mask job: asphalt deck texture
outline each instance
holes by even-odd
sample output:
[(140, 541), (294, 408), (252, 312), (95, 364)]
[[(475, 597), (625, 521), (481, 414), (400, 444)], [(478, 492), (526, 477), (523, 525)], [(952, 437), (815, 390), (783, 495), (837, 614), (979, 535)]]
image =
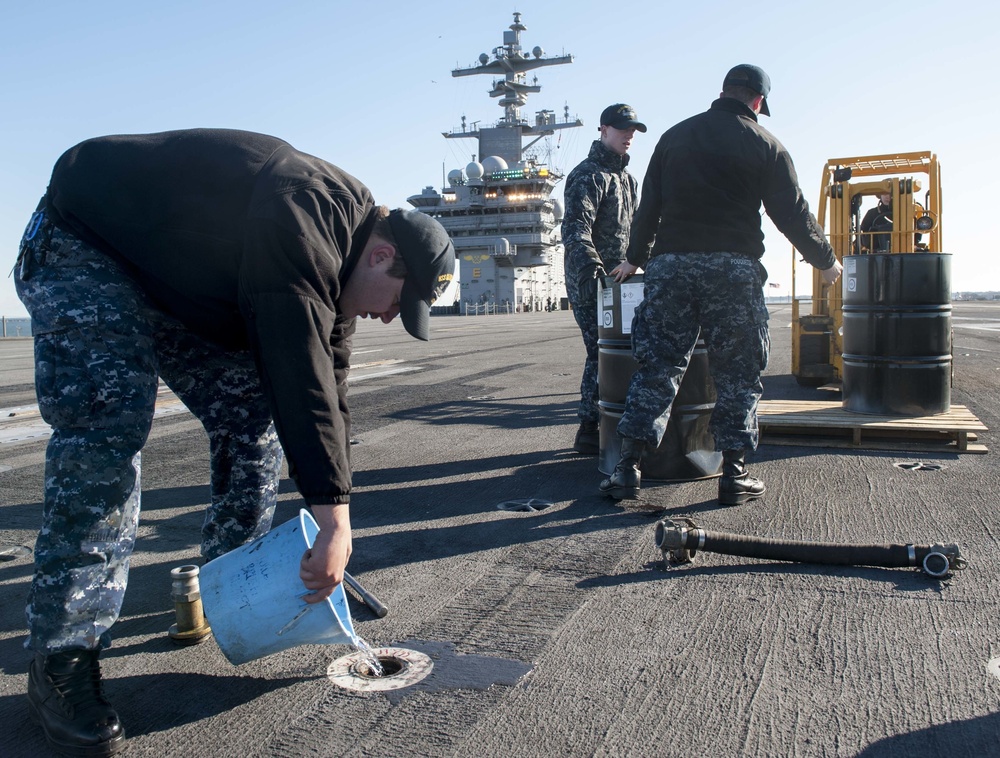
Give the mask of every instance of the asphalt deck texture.
[[(102, 656), (107, 691), (126, 727), (129, 756), (715, 756), (1000, 756), (1000, 561), (994, 431), (979, 435), (988, 455), (763, 444), (749, 462), (769, 488), (764, 500), (738, 507), (718, 507), (715, 480), (646, 486), (642, 501), (619, 507), (598, 494), (596, 460), (572, 453), (583, 344), (570, 312), (481, 317), (434, 317), (428, 344), (409, 339), (399, 324), (360, 323), (350, 395), (354, 419), (354, 551), (349, 570), (390, 608), (382, 620), (351, 599), (355, 627), (371, 644), (423, 651), (434, 659), (434, 671), (419, 684), (392, 692), (355, 692), (337, 687), (325, 676), (329, 662), (353, 652), (352, 647), (308, 645), (233, 667), (213, 642), (179, 648), (166, 635), (175, 620), (169, 571), (196, 560), (200, 523), (209, 496), (207, 440), (197, 421), (183, 411), (158, 419), (143, 454), (143, 510), (129, 587), (113, 647)], [(653, 539), (655, 522), (662, 517), (691, 516), (705, 529), (753, 536), (865, 544), (958, 542), (969, 568), (941, 581), (911, 569), (817, 566), (699, 553), (693, 564), (664, 571)], [(23, 606), (31, 571), (30, 558), (0, 561), (0, 756), (46, 756), (47, 744), (27, 714)], [(1000, 304), (955, 304), (955, 403), (968, 406), (990, 429), (1000, 428)], [(0, 547), (31, 547), (39, 524), (44, 438), (0, 445)], [(765, 399), (832, 397), (798, 387), (790, 375), (790, 305), (771, 307), (772, 361), (765, 380)], [(30, 340), (0, 340), (0, 408), (33, 404)], [(302, 502), (285, 475), (276, 523), (295, 517)], [(530, 513), (498, 509), (502, 503), (530, 498), (552, 501), (551, 507)], [(895, 463), (938, 462), (940, 470), (904, 470)]]

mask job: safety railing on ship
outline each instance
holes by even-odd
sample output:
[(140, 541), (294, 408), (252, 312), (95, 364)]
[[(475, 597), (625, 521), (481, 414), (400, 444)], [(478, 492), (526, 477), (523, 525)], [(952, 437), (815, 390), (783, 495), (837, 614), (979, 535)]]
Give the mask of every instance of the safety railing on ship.
[(24, 317), (10, 317), (0, 316), (0, 338), (28, 337), (32, 336), (30, 318)]
[(513, 313), (512, 303), (467, 303), (464, 304), (464, 315), (468, 316), (473, 315), (498, 315), (502, 314), (507, 315)]

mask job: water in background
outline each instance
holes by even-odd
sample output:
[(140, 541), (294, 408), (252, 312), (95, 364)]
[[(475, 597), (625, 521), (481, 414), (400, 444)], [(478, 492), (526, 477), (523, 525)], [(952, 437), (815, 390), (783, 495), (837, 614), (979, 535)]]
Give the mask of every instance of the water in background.
[(31, 337), (31, 320), (27, 317), (14, 318), (6, 317), (0, 317), (0, 338), (11, 337)]

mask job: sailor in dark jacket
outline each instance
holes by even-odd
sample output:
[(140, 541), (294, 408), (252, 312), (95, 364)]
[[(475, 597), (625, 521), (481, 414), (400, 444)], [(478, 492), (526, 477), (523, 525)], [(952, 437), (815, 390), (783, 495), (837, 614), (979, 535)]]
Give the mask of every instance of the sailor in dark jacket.
[(637, 121), (634, 109), (624, 104), (614, 104), (603, 110), (600, 121), (600, 139), (593, 142), (588, 157), (570, 172), (564, 193), (565, 211), (562, 226), (566, 289), (577, 322), (582, 332), (586, 353), (578, 412), (580, 422), (573, 448), (581, 454), (594, 455), (598, 454), (598, 352), (597, 297), (599, 279), (623, 260), (628, 242), (631, 220), (636, 206), (638, 190), (637, 180), (626, 170), (629, 160), (627, 152), (636, 131), (645, 132), (647, 126)]
[[(884, 193), (879, 196), (877, 206), (869, 209), (866, 213), (860, 225), (860, 253), (889, 253), (891, 246), (891, 233), (893, 229), (893, 219), (891, 197), (891, 193)], [(916, 235), (918, 241), (921, 235)]]
[(601, 483), (600, 490), (618, 499), (637, 497), (640, 487), (640, 460), (644, 449), (659, 446), (675, 397), (700, 331), (706, 345), (717, 396), (711, 422), (716, 448), (723, 453), (723, 470), (719, 485), (720, 504), (738, 504), (764, 495), (764, 483), (748, 475), (744, 452), (755, 449), (758, 441), (756, 409), (762, 390), (760, 379), (769, 355), (768, 315), (762, 289), (766, 274), (759, 260), (764, 252), (760, 206), (809, 263), (822, 270), (824, 281), (834, 283), (843, 269), (800, 191), (790, 156), (778, 140), (756, 122), (758, 114), (768, 115), (769, 76), (757, 66), (740, 65), (727, 72), (720, 97), (707, 110), (672, 127), (659, 140), (644, 178), (641, 202), (634, 218), (626, 260), (612, 272), (619, 282), (644, 267), (644, 297), (634, 317), (631, 340), (638, 369), (633, 375), (618, 428), (623, 454), (612, 475)]
[(29, 676), (29, 705), (53, 748), (81, 754), (108, 755), (121, 748), (125, 735), (113, 709), (101, 693), (98, 657), (120, 612), (140, 509), (140, 452), (149, 434), (160, 376), (202, 422), (210, 440), (212, 499), (202, 535), (202, 555), (208, 561), (269, 531), (284, 450), (291, 475), (321, 528), (312, 547), (302, 558), (301, 575), (310, 603), (326, 599), (342, 579), (351, 550), (349, 434), (346, 380), (356, 317), (372, 317), (388, 323), (398, 314), (412, 336), (427, 340), (430, 305), (453, 278), (455, 249), (438, 221), (416, 211), (389, 211), (354, 177), (273, 137), (234, 130), (197, 130), (95, 138), (71, 148), (57, 161), (47, 191), (26, 230), (15, 269), (15, 287), (33, 319), (38, 406), (53, 432), (47, 448), (43, 524), (36, 544), (34, 576), (28, 601), (29, 647), (36, 653)]

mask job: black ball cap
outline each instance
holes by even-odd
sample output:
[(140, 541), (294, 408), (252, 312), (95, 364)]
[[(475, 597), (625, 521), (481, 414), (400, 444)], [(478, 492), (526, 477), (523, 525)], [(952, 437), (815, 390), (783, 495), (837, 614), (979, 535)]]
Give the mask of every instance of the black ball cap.
[(723, 82), (723, 86), (729, 85), (745, 87), (764, 96), (760, 111), (761, 115), (770, 116), (767, 100), (771, 86), (770, 78), (760, 67), (750, 64), (741, 64), (730, 69)]
[(388, 219), (397, 247), (407, 268), (407, 272), (400, 298), (400, 315), (407, 332), (416, 338), (425, 341), (429, 339), (429, 320), (431, 304), (442, 294), (454, 277), (456, 259), (454, 247), (444, 227), (436, 220), (417, 210), (396, 209), (391, 212)]
[(635, 110), (629, 105), (621, 103), (617, 103), (607, 107), (602, 113), (600, 119), (600, 124), (611, 126), (615, 128), (623, 130), (633, 126), (637, 131), (645, 133), (648, 129), (644, 124), (638, 121)]

